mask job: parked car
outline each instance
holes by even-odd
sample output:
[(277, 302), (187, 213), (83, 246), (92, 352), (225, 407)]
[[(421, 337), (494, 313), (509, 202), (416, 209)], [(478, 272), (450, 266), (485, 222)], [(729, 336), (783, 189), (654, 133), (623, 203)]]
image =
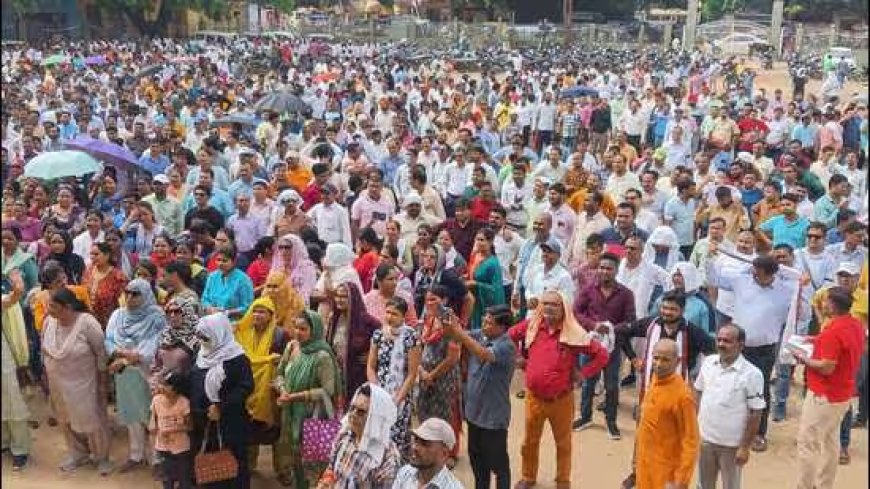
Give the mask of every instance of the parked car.
[(856, 67), (856, 63), (852, 49), (847, 47), (833, 47), (828, 51), (827, 55), (831, 57), (835, 63), (839, 63), (840, 58), (844, 58), (850, 69), (854, 69)]

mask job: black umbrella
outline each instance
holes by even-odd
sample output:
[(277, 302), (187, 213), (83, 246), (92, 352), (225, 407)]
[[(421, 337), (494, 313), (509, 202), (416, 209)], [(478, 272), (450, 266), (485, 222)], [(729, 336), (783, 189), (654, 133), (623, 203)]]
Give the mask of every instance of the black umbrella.
[(289, 92), (283, 91), (278, 91), (269, 94), (258, 100), (254, 105), (255, 111), (267, 111), (281, 113), (308, 113), (312, 108), (298, 96)]
[(137, 80), (142, 78), (151, 76), (158, 73), (163, 69), (163, 65), (150, 65), (140, 70), (134, 75)]
[(239, 124), (245, 126), (255, 126), (258, 124), (258, 120), (253, 116), (248, 115), (230, 114), (232, 115), (225, 116), (212, 122), (211, 125), (215, 127), (224, 126), (231, 126), (235, 124)]

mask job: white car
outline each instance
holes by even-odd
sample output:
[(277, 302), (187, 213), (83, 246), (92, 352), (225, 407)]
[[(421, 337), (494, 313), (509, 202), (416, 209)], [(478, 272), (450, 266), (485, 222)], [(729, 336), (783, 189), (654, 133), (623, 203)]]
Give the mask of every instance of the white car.
[(855, 68), (856, 64), (853, 52), (851, 48), (845, 47), (833, 47), (828, 51), (827, 55), (831, 57), (835, 65), (839, 63), (840, 58), (844, 58), (850, 69)]
[(749, 55), (753, 45), (758, 44), (766, 44), (768, 40), (754, 35), (741, 33), (734, 33), (725, 36), (720, 39), (713, 40), (712, 45), (725, 54), (734, 55)]

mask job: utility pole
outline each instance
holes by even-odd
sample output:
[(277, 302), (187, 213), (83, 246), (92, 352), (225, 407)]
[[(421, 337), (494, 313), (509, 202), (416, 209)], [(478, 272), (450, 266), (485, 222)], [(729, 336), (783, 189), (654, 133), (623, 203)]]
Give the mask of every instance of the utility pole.
[(572, 40), (573, 9), (573, 0), (563, 0), (563, 23), (564, 27), (563, 44), (566, 48), (569, 46)]
[(784, 6), (784, 0), (773, 0), (771, 26), (768, 42), (775, 50), (778, 57), (781, 54), (782, 42), (781, 43)]
[(686, 21), (684, 33), (683, 46), (683, 50), (690, 52), (694, 49), (696, 37), (696, 31), (698, 22), (699, 6), (699, 0), (688, 0)]

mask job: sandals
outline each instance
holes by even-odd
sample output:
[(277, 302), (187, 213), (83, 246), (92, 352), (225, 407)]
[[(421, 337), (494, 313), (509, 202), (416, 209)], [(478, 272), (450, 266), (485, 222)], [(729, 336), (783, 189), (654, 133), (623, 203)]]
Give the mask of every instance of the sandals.
[(129, 459), (123, 463), (118, 469), (118, 473), (126, 473), (131, 471), (145, 464), (144, 460), (138, 461), (133, 460)]
[(757, 436), (753, 442), (751, 449), (756, 452), (762, 452), (766, 451), (768, 447), (768, 443), (767, 439), (761, 436)]
[(839, 465), (849, 465), (851, 460), (850, 454), (849, 454), (848, 450), (841, 450), (839, 456), (839, 460), (838, 458)]
[(526, 394), (525, 390), (521, 390), (516, 393), (516, 398), (520, 399), (524, 399)]
[(72, 457), (68, 457), (59, 467), (61, 471), (66, 472), (74, 472), (78, 468), (85, 465), (89, 464), (91, 460), (88, 456), (84, 456), (77, 459)]

